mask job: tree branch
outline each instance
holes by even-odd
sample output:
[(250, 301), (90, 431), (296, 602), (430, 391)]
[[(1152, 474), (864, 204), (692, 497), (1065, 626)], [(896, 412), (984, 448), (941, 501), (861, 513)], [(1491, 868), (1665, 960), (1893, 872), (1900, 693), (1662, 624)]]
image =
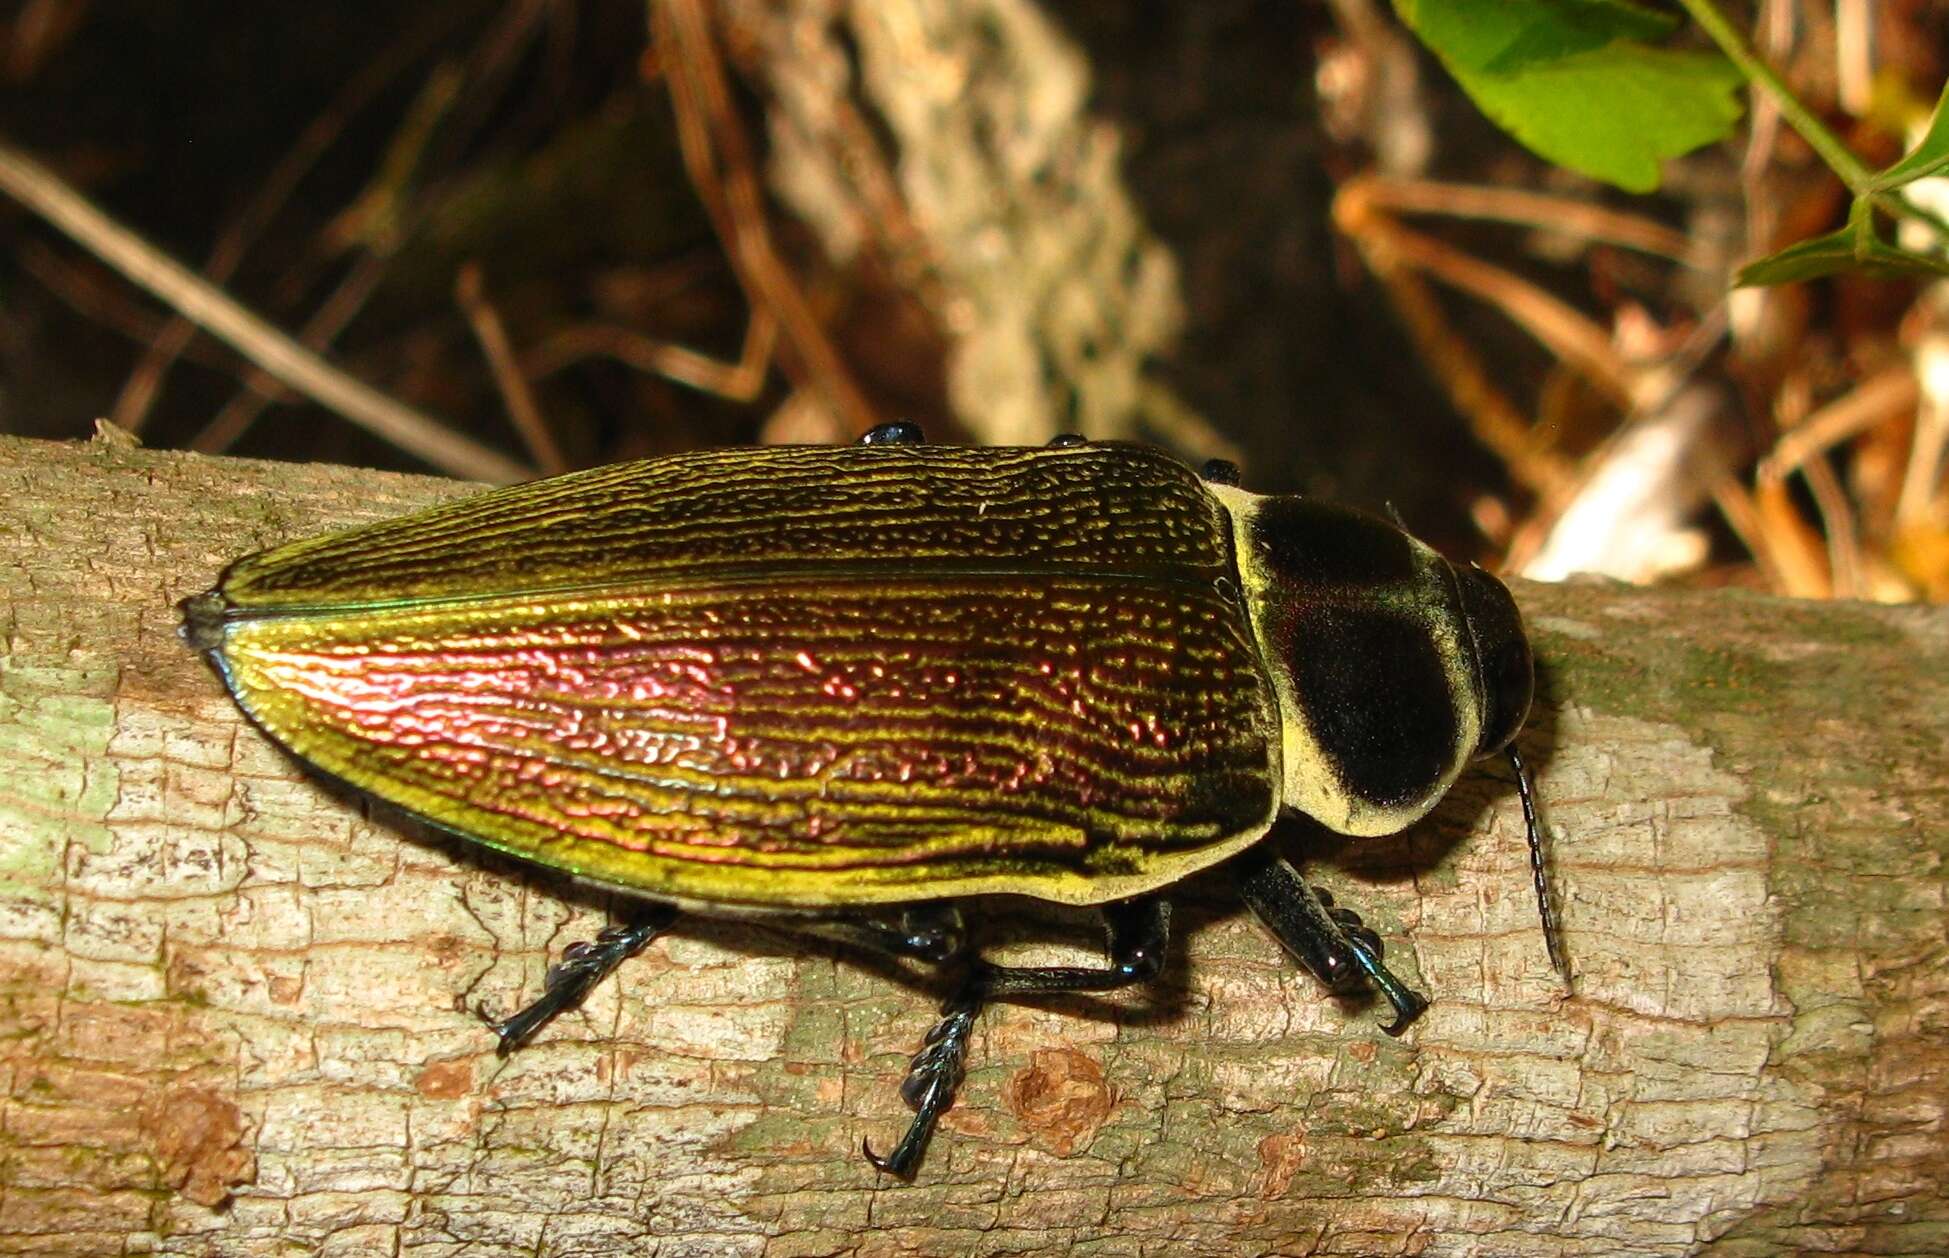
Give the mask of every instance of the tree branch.
[[(549, 955), (602, 925), (604, 901), (396, 822), (310, 781), (244, 722), (215, 679), (175, 636), (173, 604), (251, 548), (462, 493), (462, 485), (375, 473), (0, 439), (0, 641), (0, 1253), (1000, 1253), (1070, 1246), (1081, 1252), (1936, 1252), (1949, 1245), (1949, 978), (1943, 929), (1949, 849), (1949, 613), (1582, 585), (1520, 587), (1546, 674), (1541, 710), (1523, 741), (1553, 823), (1555, 881), (1579, 992), (1562, 1000), (1533, 920), (1515, 792), (1491, 770), (1467, 777), (1431, 821), (1406, 839), (1295, 844), (1390, 943), (1390, 960), (1437, 1003), (1400, 1042), (1293, 970), (1212, 878), (1190, 884), (1178, 919), (1187, 955), (1147, 996), (991, 1010), (976, 1033), (970, 1080), (912, 1187), (876, 1181), (857, 1150), (896, 1138), (906, 1118), (896, 1088), (939, 994), (825, 946), (688, 921), (506, 1063), (459, 998), (505, 1009), (536, 992)], [(1038, 918), (1016, 910), (986, 927), (1036, 957), (1091, 933), (1020, 942)]]

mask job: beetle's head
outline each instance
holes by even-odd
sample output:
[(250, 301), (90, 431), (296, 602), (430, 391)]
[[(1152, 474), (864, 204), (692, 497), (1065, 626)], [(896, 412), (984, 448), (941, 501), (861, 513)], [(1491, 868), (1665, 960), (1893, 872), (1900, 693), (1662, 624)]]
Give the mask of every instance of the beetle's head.
[(1239, 571), (1258, 644), (1274, 682), (1281, 714), (1285, 804), (1342, 833), (1368, 835), (1398, 831), (1427, 813), (1471, 758), (1502, 750), (1527, 718), (1533, 684), (1531, 655), (1515, 603), (1502, 583), (1475, 566), (1457, 567), (1392, 524), (1360, 512), (1290, 496), (1261, 497), (1227, 489), (1220, 496), (1233, 513)]
[(1474, 753), (1478, 758), (1494, 754), (1508, 746), (1527, 720), (1534, 693), (1534, 662), (1522, 621), (1510, 591), (1501, 581), (1474, 563), (1463, 567), (1449, 565), (1459, 592), (1459, 615), (1476, 675), (1481, 715), (1480, 730)]

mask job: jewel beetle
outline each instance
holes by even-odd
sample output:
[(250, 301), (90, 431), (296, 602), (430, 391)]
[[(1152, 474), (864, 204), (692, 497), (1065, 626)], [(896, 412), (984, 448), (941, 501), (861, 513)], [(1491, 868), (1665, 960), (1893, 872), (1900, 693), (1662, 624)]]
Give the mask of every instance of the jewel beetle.
[[(1532, 655), (1511, 593), (1481, 568), (1453, 565), (1391, 523), (1305, 498), (1246, 493), (1229, 463), (1194, 470), (1149, 447), (1065, 437), (1032, 449), (926, 445), (914, 424), (883, 424), (853, 446), (728, 448), (620, 464), (485, 493), (410, 516), (283, 545), (237, 560), (211, 591), (184, 601), (184, 631), (257, 726), (307, 764), (462, 837), (629, 896), (629, 919), (566, 951), (533, 1004), (492, 1026), (509, 1052), (685, 913), (753, 917), (948, 969), (952, 990), (901, 1088), (916, 1117), (877, 1169), (908, 1178), (960, 1083), (974, 1021), (984, 1003), (1054, 992), (1101, 992), (1153, 979), (1166, 958), (1172, 884), (1222, 863), (1245, 902), (1296, 959), (1336, 993), (1377, 987), (1402, 1031), (1427, 1002), (1386, 969), (1380, 937), (1260, 841), (1284, 812), (1353, 836), (1396, 832), (1425, 815), (1473, 757), (1504, 753), (1519, 782), (1545, 939), (1560, 971), (1530, 791), (1514, 741), (1532, 703)], [(1006, 966), (982, 959), (961, 905), (994, 893), (1101, 908), (1110, 954), (1103, 968)]]

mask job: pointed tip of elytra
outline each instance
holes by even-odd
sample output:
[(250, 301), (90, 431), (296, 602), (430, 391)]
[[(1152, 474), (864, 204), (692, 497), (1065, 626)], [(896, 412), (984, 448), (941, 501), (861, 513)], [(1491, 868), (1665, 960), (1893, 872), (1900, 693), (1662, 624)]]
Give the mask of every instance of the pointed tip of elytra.
[(215, 650), (222, 645), (224, 616), (229, 604), (219, 591), (213, 590), (181, 600), (178, 607), (183, 617), (179, 632), (192, 648), (201, 652)]

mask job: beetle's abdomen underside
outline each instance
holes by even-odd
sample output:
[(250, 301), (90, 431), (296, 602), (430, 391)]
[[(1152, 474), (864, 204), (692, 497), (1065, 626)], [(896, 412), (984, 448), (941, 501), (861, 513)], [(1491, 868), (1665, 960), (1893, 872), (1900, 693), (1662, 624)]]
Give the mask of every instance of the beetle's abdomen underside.
[(1189, 473), (1160, 457), (1100, 446), (1079, 451), (816, 451), (825, 468), (796, 485), (811, 451), (744, 451), (752, 473), (697, 484), (683, 513), (670, 509), (655, 474), (708, 460), (665, 460), (545, 483), (246, 559), (218, 587), (226, 607), (218, 658), (232, 689), (257, 722), (305, 760), (432, 821), (495, 847), (600, 881), (681, 898), (766, 905), (840, 905), (1004, 890), (1091, 903), (1159, 886), (1257, 836), (1276, 809), (1272, 700), (1244, 619), (1224, 584), (1223, 520)]

